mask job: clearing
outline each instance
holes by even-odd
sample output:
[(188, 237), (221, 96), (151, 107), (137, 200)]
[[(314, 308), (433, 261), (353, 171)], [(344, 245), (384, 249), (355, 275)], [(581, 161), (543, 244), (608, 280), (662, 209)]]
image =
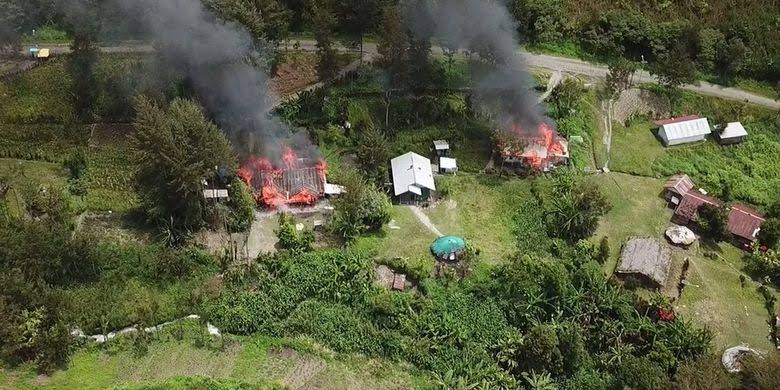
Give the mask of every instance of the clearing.
[[(679, 311), (696, 323), (710, 327), (714, 332), (716, 350), (744, 343), (763, 350), (772, 348), (769, 336), (770, 329), (767, 323), (769, 316), (764, 307), (764, 299), (757, 291), (757, 285), (748, 278), (743, 288), (740, 279), (743, 252), (726, 242), (715, 246), (696, 244), (686, 250), (677, 248), (673, 249), (673, 264), (681, 264), (686, 258), (691, 260), (687, 278), (688, 282), (676, 304)], [(592, 240), (596, 243), (606, 235), (609, 239), (611, 254), (609, 260), (604, 266), (606, 274), (611, 274), (616, 267), (622, 246), (630, 236), (645, 236), (663, 240), (664, 229), (670, 225), (672, 210), (666, 207), (666, 202), (661, 196), (664, 180), (640, 177), (617, 173), (610, 173), (592, 177), (593, 181), (598, 185), (613, 204), (613, 209), (605, 216)]]
[(38, 376), (28, 367), (21, 370), (9, 371), (0, 370), (0, 388), (29, 389), (102, 389), (114, 387), (135, 386), (142, 384), (163, 386), (171, 379), (185, 377), (205, 377), (217, 379), (228, 379), (248, 384), (266, 386), (277, 384), (290, 389), (406, 389), (424, 384), (428, 379), (410, 373), (410, 368), (393, 363), (357, 356), (337, 355), (305, 339), (283, 340), (260, 337), (227, 339), (224, 348), (196, 347), (193, 340), (178, 341), (169, 336), (163, 336), (163, 340), (151, 342), (146, 353), (140, 356), (133, 353), (128, 343), (118, 349), (116, 345), (105, 350), (89, 348), (77, 352), (65, 370), (58, 371), (50, 376)]

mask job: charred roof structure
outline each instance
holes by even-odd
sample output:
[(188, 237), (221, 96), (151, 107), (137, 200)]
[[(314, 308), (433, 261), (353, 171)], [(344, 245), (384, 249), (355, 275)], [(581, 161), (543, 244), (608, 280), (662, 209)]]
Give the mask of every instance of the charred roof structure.
[(285, 205), (312, 205), (325, 194), (327, 185), (326, 178), (327, 169), (324, 161), (311, 162), (310, 160), (298, 158), (291, 149), (286, 148), (283, 153), (283, 166), (275, 166), (269, 159), (255, 158), (250, 159), (239, 169), (239, 175), (242, 179), (253, 191), (256, 201), (263, 206), (273, 208)]
[(549, 171), (560, 165), (566, 165), (569, 160), (569, 144), (566, 139), (555, 132), (550, 125), (544, 123), (539, 127), (537, 135), (528, 135), (523, 130), (497, 131), (495, 136), (497, 148), (504, 164), (519, 164), (534, 171)]
[(671, 250), (665, 245), (657, 240), (649, 238), (632, 238), (626, 244), (623, 249), (621, 256), (621, 262), (616, 272), (622, 275), (634, 275), (639, 276), (649, 281), (656, 287), (660, 287), (665, 284), (671, 267)]

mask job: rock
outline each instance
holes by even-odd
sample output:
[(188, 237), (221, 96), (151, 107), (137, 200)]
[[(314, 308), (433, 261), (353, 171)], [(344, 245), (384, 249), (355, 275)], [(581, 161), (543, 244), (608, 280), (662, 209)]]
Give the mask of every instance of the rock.
[(741, 371), (742, 367), (741, 360), (746, 356), (752, 354), (756, 355), (761, 356), (758, 352), (750, 348), (743, 346), (737, 346), (728, 349), (724, 351), (723, 355), (721, 360), (724, 367), (729, 373), (735, 373)]
[(688, 228), (684, 226), (679, 226), (675, 225), (667, 229), (665, 234), (674, 244), (683, 245), (687, 246), (693, 244), (697, 238), (694, 232)]

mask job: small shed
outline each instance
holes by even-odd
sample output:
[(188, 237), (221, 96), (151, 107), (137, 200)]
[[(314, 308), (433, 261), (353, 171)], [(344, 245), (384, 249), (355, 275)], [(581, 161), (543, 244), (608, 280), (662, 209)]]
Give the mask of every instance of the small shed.
[(50, 49), (46, 48), (42, 49), (40, 49), (37, 53), (36, 57), (39, 59), (44, 60), (49, 58), (50, 56)]
[(430, 160), (413, 152), (410, 152), (391, 160), (392, 175), (393, 179), (394, 195), (398, 198), (400, 203), (409, 204), (413, 204), (419, 201), (425, 201), (430, 198), (432, 191), (435, 191), (435, 185), (433, 177), (433, 173)]
[(436, 140), (434, 142), (433, 140), (433, 145), (434, 151), (437, 157), (445, 157), (449, 156), (450, 152), (450, 146), (447, 140)]
[(757, 240), (757, 236), (765, 220), (765, 216), (761, 213), (743, 204), (734, 204), (729, 211), (727, 229), (740, 244), (750, 245)]
[(690, 117), (683, 117), (685, 118), (673, 119), (660, 122), (658, 134), (661, 139), (666, 146), (671, 146), (701, 141), (705, 140), (707, 135), (711, 134), (710, 124), (706, 118)]
[(739, 122), (731, 122), (724, 127), (718, 131), (714, 133), (716, 138), (721, 145), (728, 145), (740, 143), (746, 140), (748, 135), (746, 130), (743, 125)]
[(431, 244), (431, 253), (435, 256), (437, 260), (447, 262), (456, 262), (462, 257), (466, 250), (466, 243), (464, 238), (451, 235), (438, 238)]
[(682, 174), (670, 177), (664, 185), (665, 195), (665, 199), (671, 204), (675, 206), (679, 205), (683, 197), (689, 193), (694, 188), (694, 184), (688, 175)]
[(455, 174), (458, 170), (457, 164), (457, 160), (453, 158), (447, 157), (439, 157), (439, 173), (444, 174)]
[(621, 256), (621, 262), (616, 272), (620, 275), (632, 275), (637, 276), (649, 282), (654, 287), (661, 287), (665, 284), (669, 274), (671, 266), (671, 250), (664, 244), (652, 238), (633, 238), (627, 242), (623, 249)]

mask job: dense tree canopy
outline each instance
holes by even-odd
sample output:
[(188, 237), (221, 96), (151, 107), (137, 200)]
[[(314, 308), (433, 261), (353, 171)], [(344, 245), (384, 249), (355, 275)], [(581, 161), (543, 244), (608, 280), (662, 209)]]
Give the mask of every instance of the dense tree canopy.
[(147, 216), (154, 222), (178, 231), (186, 231), (198, 228), (203, 224), (205, 201), (202, 194), (205, 181), (218, 180), (221, 171), (230, 172), (236, 165), (235, 157), (225, 136), (215, 125), (206, 118), (200, 106), (192, 101), (176, 99), (166, 108), (158, 107), (144, 97), (137, 100), (136, 132), (133, 143), (135, 160), (138, 164), (137, 181), (139, 193)]

